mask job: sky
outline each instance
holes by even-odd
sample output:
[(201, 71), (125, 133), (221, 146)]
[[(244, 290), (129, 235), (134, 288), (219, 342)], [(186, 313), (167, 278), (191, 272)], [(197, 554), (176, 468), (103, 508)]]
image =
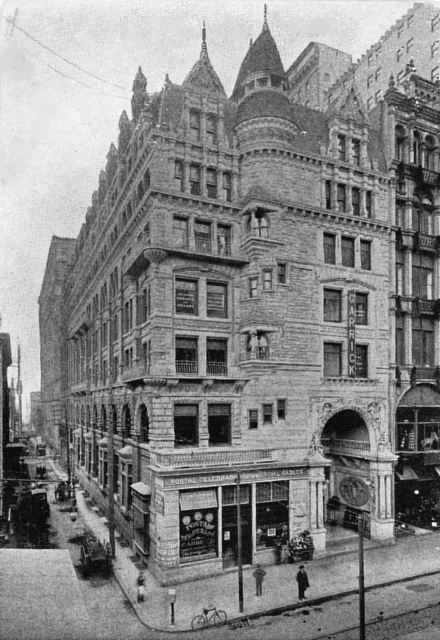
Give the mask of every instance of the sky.
[[(117, 143), (119, 117), (124, 108), (130, 117), (131, 86), (139, 65), (147, 77), (149, 93), (160, 91), (167, 72), (172, 82), (181, 83), (200, 54), (202, 22), (206, 22), (208, 52), (212, 63), (229, 95), (251, 38), (256, 39), (263, 25), (264, 0), (70, 0), (5, 0), (0, 6), (0, 295), (1, 331), (11, 333), (13, 363), (8, 377), (17, 376), (17, 343), (21, 344), (24, 419), (29, 411), (29, 392), (40, 389), (40, 367), (38, 303), (49, 248), (52, 236), (77, 237), (83, 221), (112, 140)], [(267, 0), (269, 28), (278, 46), (286, 70), (312, 39), (351, 53), (354, 61), (384, 34), (414, 3), (406, 1), (334, 0)], [(16, 11), (16, 27), (9, 23)]]

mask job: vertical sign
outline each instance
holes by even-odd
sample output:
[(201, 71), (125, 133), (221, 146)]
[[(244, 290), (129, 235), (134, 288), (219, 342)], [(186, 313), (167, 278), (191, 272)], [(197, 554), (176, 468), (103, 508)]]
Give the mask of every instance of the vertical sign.
[(351, 290), (348, 293), (348, 377), (352, 378), (356, 378), (356, 348), (355, 337), (356, 315), (356, 292)]

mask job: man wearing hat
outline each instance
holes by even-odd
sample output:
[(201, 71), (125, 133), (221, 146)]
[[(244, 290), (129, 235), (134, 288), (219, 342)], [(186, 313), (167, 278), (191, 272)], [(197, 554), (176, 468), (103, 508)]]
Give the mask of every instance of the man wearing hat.
[(309, 587), (309, 583), (307, 574), (304, 568), (304, 565), (300, 565), (299, 570), (296, 577), (298, 585), (298, 593), (299, 601), (303, 601), (306, 600), (305, 596), (305, 592)]

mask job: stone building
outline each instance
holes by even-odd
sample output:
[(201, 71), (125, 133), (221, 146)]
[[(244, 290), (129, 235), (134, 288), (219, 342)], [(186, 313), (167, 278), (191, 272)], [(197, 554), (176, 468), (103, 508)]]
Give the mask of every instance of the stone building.
[(381, 99), (388, 88), (389, 76), (393, 75), (398, 86), (406, 75), (407, 65), (415, 65), (419, 75), (431, 81), (440, 80), (440, 8), (439, 4), (415, 3), (413, 7), (374, 44), (366, 52), (356, 63), (351, 64), (351, 56), (343, 52), (323, 44), (313, 42), (308, 45), (287, 71), (290, 85), (289, 95), (292, 101), (309, 106), (314, 109), (325, 110), (333, 99), (333, 94), (339, 93), (341, 84), (355, 80), (362, 100), (369, 112)]
[(39, 390), (34, 392), (30, 392), (30, 429), (37, 435), (41, 435), (41, 431), (43, 426), (43, 421), (41, 401), (41, 393)]
[(66, 399), (68, 395), (68, 364), (67, 341), (68, 297), (67, 279), (75, 260), (76, 239), (53, 236), (47, 260), (45, 273), (38, 301), (39, 308), (41, 382), (41, 410), (42, 416), (40, 437), (50, 446), (53, 453), (60, 455), (62, 447), (62, 439), (67, 446), (65, 426)]
[[(76, 244), (76, 256), (64, 302), (69, 346), (69, 432), (78, 477), (94, 501), (107, 511), (110, 455), (115, 489), (115, 516), (118, 530), (164, 583), (215, 573), (237, 562), (237, 500), (240, 486), (244, 563), (273, 561), (276, 544), (310, 529), (318, 552), (324, 552), (328, 530), (337, 535), (336, 523), (356, 528), (358, 515), (364, 512), (371, 537), (385, 541), (393, 540), (392, 474), (394, 461), (389, 426), (389, 301), (391, 216), (390, 185), (381, 137), (370, 122), (354, 83), (346, 83), (325, 113), (289, 102), (287, 76), (265, 17), (262, 31), (243, 58), (231, 98), (227, 97), (208, 55), (204, 29), (200, 56), (180, 86), (167, 77), (161, 92), (149, 95), (141, 68), (134, 79), (131, 120), (124, 111), (120, 117), (118, 146), (112, 145)], [(44, 341), (49, 335), (47, 311), (51, 295), (63, 292), (56, 286), (60, 255), (73, 255), (75, 241), (53, 240), (40, 299), (40, 325)], [(50, 354), (42, 346), (42, 395), (45, 403)], [(331, 497), (332, 525), (327, 522), (326, 506)], [(64, 358), (56, 359), (57, 368), (63, 373)], [(53, 393), (48, 400), (58, 402), (63, 395)]]
[(391, 364), (395, 366), (395, 379), (390, 400), (390, 414), (396, 416), (395, 448), (399, 456), (396, 478), (396, 510), (410, 517), (422, 507), (427, 507), (440, 497), (439, 469), (440, 403), (440, 335), (439, 331), (440, 267), (438, 252), (440, 201), (440, 85), (421, 77), (410, 68), (402, 82), (397, 87), (392, 77), (384, 99), (371, 114), (371, 119), (382, 123), (386, 144), (384, 149), (390, 169), (395, 176), (392, 187), (396, 235), (392, 247), (395, 252), (395, 273), (392, 278), (393, 301), (392, 310), (392, 334), (395, 338), (391, 345)]

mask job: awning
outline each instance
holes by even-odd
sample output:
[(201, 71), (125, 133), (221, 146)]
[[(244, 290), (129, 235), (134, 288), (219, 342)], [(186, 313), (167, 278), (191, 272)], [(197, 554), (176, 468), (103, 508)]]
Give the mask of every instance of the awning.
[(145, 483), (143, 482), (138, 482), (131, 485), (131, 489), (136, 493), (139, 495), (143, 496), (147, 496), (151, 495), (151, 487)]
[(396, 473), (399, 479), (399, 480), (403, 481), (414, 480), (419, 480), (419, 477), (410, 465), (404, 465), (403, 469), (403, 473), (401, 473), (396, 470)]
[(132, 446), (128, 445), (125, 446), (118, 450), (117, 454), (118, 454), (120, 458), (129, 459), (131, 459), (133, 454)]
[(182, 511), (187, 511), (195, 509), (212, 508), (217, 507), (217, 495), (215, 489), (209, 489), (205, 490), (193, 491), (180, 492), (180, 507)]

